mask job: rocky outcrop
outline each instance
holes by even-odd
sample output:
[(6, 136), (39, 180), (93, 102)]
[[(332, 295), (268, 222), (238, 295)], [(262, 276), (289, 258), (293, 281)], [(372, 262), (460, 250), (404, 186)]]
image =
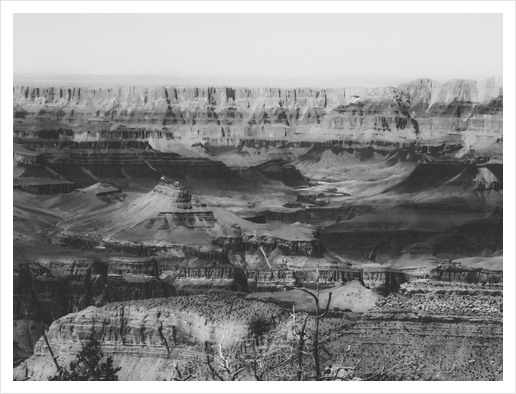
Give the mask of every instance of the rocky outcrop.
[(497, 163), (488, 163), (477, 164), (478, 173), (475, 179), (475, 189), (483, 191), (490, 190), (499, 191), (503, 189), (503, 164)]
[(64, 180), (33, 178), (18, 178), (13, 180), (13, 188), (15, 189), (34, 194), (40, 194), (51, 195), (69, 193), (79, 188), (81, 186), (77, 183)]
[[(284, 291), (287, 286), (293, 287), (298, 286), (315, 289), (317, 285), (317, 273), (313, 270), (293, 270), (255, 271), (251, 270), (246, 271), (248, 291), (257, 293), (266, 292)], [(362, 280), (362, 271), (349, 269), (331, 270), (329, 269), (319, 270), (319, 288), (328, 288), (341, 285), (352, 281), (356, 279)]]
[(429, 277), (433, 280), (453, 282), (476, 284), (489, 285), (503, 284), (503, 270), (491, 270), (480, 268), (475, 268), (463, 267), (459, 264), (455, 264), (444, 264), (440, 265), (431, 271)]
[[(67, 315), (56, 321), (51, 326), (48, 335), (52, 349), (63, 363), (74, 355), (80, 349), (81, 341), (93, 336), (101, 341), (104, 355), (113, 355), (117, 365), (125, 366), (133, 360), (140, 360), (140, 366), (147, 365), (140, 369), (124, 368), (119, 374), (119, 380), (155, 380), (158, 374), (171, 378), (170, 373), (172, 365), (178, 362), (198, 359), (205, 360), (205, 354), (218, 354), (217, 346), (224, 338), (223, 349), (249, 349), (250, 354), (255, 343), (258, 348), (267, 346), (267, 335), (269, 331), (276, 330), (289, 320), (288, 314), (275, 305), (258, 302), (251, 302), (228, 294), (222, 295), (212, 294), (208, 295), (161, 299), (124, 303), (114, 303), (101, 308), (90, 307), (78, 313)], [(28, 374), (43, 380), (55, 372), (45, 343), (42, 338), (36, 345), (33, 356), (15, 371), (15, 376)]]
[(168, 230), (174, 227), (187, 225), (188, 227), (203, 228), (210, 228), (215, 226), (216, 220), (212, 211), (209, 210), (206, 203), (202, 202), (196, 197), (192, 198), (191, 194), (178, 182), (172, 181), (162, 176), (159, 184), (153, 189), (153, 193), (160, 194), (169, 198), (173, 202), (164, 211), (160, 211), (157, 215), (148, 219), (145, 228), (150, 229), (156, 228), (160, 230)]
[(40, 153), (34, 151), (26, 148), (26, 147), (17, 143), (13, 143), (13, 159), (18, 162), (23, 164), (32, 165), (36, 165), (41, 163)]
[(394, 292), (398, 292), (401, 284), (406, 282), (407, 280), (405, 273), (392, 269), (383, 267), (378, 264), (364, 264), (362, 269), (363, 281), (364, 285), (381, 293), (388, 294)]

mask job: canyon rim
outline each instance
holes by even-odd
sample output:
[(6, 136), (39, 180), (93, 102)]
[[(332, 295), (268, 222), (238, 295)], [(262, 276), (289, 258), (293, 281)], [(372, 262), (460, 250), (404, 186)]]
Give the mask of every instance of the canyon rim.
[[(12, 120), (13, 266), (13, 381), (102, 380), (168, 382), (172, 391), (176, 383), (201, 381), (318, 382), (322, 385), (396, 381), (504, 381), (503, 247), (504, 133), (501, 33), (499, 14), (342, 14), (338, 15), (276, 14), (163, 14), (19, 14), (14, 17), (15, 46)], [(456, 49), (447, 34), (457, 28), (476, 41)], [(71, 24), (75, 30), (58, 44), (47, 39)], [(42, 28), (35, 39), (25, 28), (36, 23)], [(110, 33), (119, 38), (111, 47), (101, 38)], [(171, 27), (186, 34), (164, 37)], [(354, 29), (367, 24), (376, 34)], [(420, 25), (417, 37), (406, 31)], [(134, 30), (149, 31), (145, 39)], [(478, 60), (479, 49), (487, 54)]]

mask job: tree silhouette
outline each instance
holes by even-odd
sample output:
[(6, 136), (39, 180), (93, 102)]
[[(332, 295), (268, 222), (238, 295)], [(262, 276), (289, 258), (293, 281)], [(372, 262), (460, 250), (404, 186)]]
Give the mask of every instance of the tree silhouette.
[(113, 357), (108, 357), (105, 362), (101, 362), (104, 356), (100, 347), (100, 343), (97, 339), (91, 338), (83, 344), (81, 351), (77, 356), (75, 361), (70, 362), (69, 367), (60, 367), (56, 365), (58, 369), (57, 373), (53, 376), (49, 377), (49, 381), (118, 381), (117, 372), (122, 368), (113, 366)]

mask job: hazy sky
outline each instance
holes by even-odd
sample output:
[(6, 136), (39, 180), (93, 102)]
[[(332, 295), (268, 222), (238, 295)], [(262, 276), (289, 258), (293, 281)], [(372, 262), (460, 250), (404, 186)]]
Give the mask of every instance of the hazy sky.
[(482, 78), (502, 75), (503, 52), (502, 43), (502, 14), (15, 14), (14, 19), (14, 74), (93, 75), (163, 75), (193, 83), (198, 80), (203, 83), (233, 81), (245, 85), (261, 85), (346, 86), (352, 81), (369, 80), (378, 85), (393, 85), (415, 78), (424, 77), (443, 81), (454, 78)]

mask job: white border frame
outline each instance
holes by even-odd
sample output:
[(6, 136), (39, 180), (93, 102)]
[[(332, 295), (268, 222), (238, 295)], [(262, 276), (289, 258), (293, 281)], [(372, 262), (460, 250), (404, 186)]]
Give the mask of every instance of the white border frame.
[[(227, 1), (171, 2), (93, 1), (25, 1), (13, 2), (1, 1), (1, 101), (2, 105), (1, 162), (2, 187), (1, 200), (2, 221), (1, 226), (1, 262), (2, 326), (1, 335), (3, 350), (1, 357), (1, 392), (79, 393), (105, 391), (120, 393), (157, 392), (161, 393), (180, 392), (208, 392), (215, 393), (266, 392), (302, 393), (319, 392), (381, 392), (385, 393), (442, 392), (473, 393), (491, 392), (516, 393), (515, 376), (515, 351), (515, 282), (511, 282), (515, 277), (515, 187), (514, 183), (515, 167), (515, 84), (515, 3), (511, 1), (369, 1), (359, 2), (311, 1), (245, 2)], [(13, 79), (13, 13), (372, 13), (377, 13), (503, 13), (504, 49), (504, 113), (505, 173), (504, 192), (507, 203), (504, 210), (504, 256), (505, 260), (504, 273), (506, 284), (504, 291), (504, 359), (505, 381), (499, 382), (287, 382), (175, 382), (83, 382), (79, 384), (70, 382), (13, 382), (11, 369), (12, 351), (12, 297), (13, 291), (12, 272), (12, 219), (13, 215), (11, 173), (12, 138), (10, 132), (13, 123), (11, 106)]]

